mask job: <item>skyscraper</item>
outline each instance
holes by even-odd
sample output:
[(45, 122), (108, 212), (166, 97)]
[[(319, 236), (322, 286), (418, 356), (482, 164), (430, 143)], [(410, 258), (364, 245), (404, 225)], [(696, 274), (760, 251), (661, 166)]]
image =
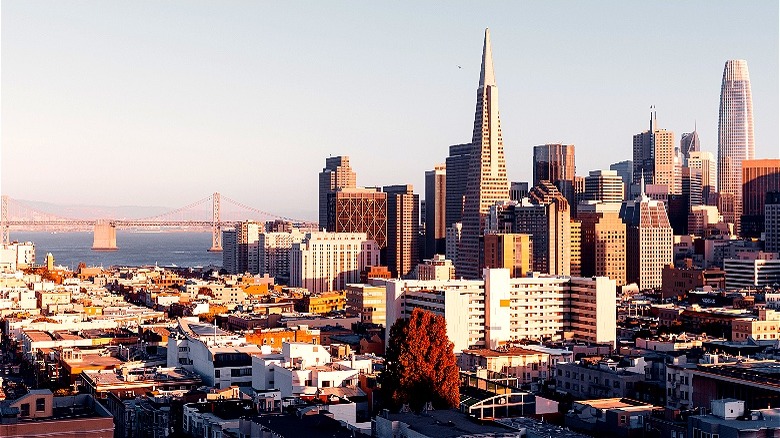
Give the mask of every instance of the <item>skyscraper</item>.
[(597, 170), (590, 171), (588, 176), (584, 178), (585, 188), (582, 198), (587, 201), (599, 201), (607, 203), (620, 203), (624, 200), (624, 195), (623, 191), (624, 187), (623, 181), (617, 171), (613, 170)]
[(722, 79), (719, 113), (718, 138), (718, 187), (719, 193), (733, 196), (733, 211), (721, 211), (726, 222), (735, 223), (736, 231), (740, 229), (739, 222), (742, 211), (742, 160), (754, 160), (754, 138), (752, 96), (748, 69), (746, 60), (728, 60), (725, 64)]
[(643, 177), (645, 182), (651, 182), (656, 185), (665, 185), (667, 189), (666, 193), (680, 193), (679, 171), (674, 167), (678, 164), (675, 159), (674, 132), (658, 128), (655, 111), (652, 111), (649, 130), (633, 136), (633, 162), (634, 168), (633, 173), (634, 183), (638, 184)]
[(690, 152), (687, 163), (688, 168), (699, 170), (701, 174), (702, 196), (702, 203), (706, 205), (714, 205), (714, 196), (716, 189), (716, 168), (714, 156), (711, 152), (701, 151)]
[(349, 156), (326, 157), (326, 166), (319, 175), (319, 225), (321, 229), (327, 227), (328, 201), (328, 195), (340, 188), (356, 188), (356, 175), (349, 165)]
[(383, 191), (387, 194), (387, 239), (386, 264), (395, 277), (408, 277), (419, 262), (418, 242), (419, 238), (419, 196), (414, 193), (412, 185), (394, 185), (383, 187)]
[(697, 131), (694, 128), (694, 131), (690, 133), (683, 133), (680, 142), (680, 147), (681, 153), (683, 157), (683, 165), (687, 166), (689, 157), (692, 152), (700, 151), (700, 143)]
[(327, 210), (326, 230), (330, 232), (346, 232), (350, 233), (361, 232), (366, 233), (369, 239), (375, 241), (383, 251), (387, 246), (387, 194), (376, 188), (342, 188), (328, 194), (326, 206)]
[(557, 144), (547, 144), (543, 145), (534, 146), (533, 159), (534, 159), (533, 178), (533, 186), (539, 185), (541, 181), (546, 180), (554, 184), (567, 200), (572, 207), (576, 204), (574, 193), (575, 165), (575, 149), (574, 145)]
[(640, 195), (636, 200), (624, 202), (621, 208), (620, 215), (626, 226), (626, 279), (628, 283), (636, 282), (641, 290), (660, 288), (662, 284), (662, 273), (663, 267), (673, 263), (673, 231), (663, 202), (648, 198), (644, 190), (643, 183)]
[(445, 207), (445, 227), (449, 228), (455, 223), (461, 223), (464, 209), (467, 181), (472, 149), (472, 143), (453, 145), (449, 147), (449, 155), (446, 159), (445, 165), (446, 169), (445, 186), (446, 184)]
[(472, 140), (472, 151), (468, 174), (463, 217), (463, 226), (461, 246), (456, 263), (456, 273), (467, 278), (478, 278), (481, 273), (480, 239), (483, 232), (485, 219), (491, 205), (498, 201), (509, 200), (509, 191), (498, 107), (498, 93), (493, 66), (492, 52), (489, 29), (486, 29), (485, 34)]
[(436, 254), (444, 254), (445, 250), (446, 227), (449, 225), (446, 222), (446, 165), (440, 164), (435, 166), (434, 170), (426, 171), (425, 176), (425, 244), (424, 259), (431, 259)]

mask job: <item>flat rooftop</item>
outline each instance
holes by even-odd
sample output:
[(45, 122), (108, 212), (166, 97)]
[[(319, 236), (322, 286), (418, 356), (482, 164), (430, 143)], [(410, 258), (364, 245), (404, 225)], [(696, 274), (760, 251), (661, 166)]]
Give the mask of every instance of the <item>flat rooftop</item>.
[(467, 435), (477, 435), (481, 437), (517, 437), (517, 432), (511, 428), (502, 424), (481, 423), (473, 420), (467, 415), (453, 409), (446, 410), (435, 410), (420, 414), (412, 413), (392, 413), (386, 418), (391, 421), (400, 421), (407, 424), (414, 431), (428, 437), (437, 438), (455, 438)]

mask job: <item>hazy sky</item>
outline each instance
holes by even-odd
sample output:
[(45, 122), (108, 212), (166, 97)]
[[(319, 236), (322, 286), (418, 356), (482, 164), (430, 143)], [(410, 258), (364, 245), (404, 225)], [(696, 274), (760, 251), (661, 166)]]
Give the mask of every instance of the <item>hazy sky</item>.
[(422, 195), (425, 171), (445, 160), (449, 145), (471, 140), (484, 27), (491, 31), (509, 180), (530, 180), (532, 146), (556, 141), (575, 144), (578, 175), (630, 158), (632, 135), (649, 127), (649, 105), (656, 105), (659, 125), (680, 135), (697, 125), (703, 149), (716, 153), (719, 93), (724, 61), (739, 58), (748, 60), (753, 93), (757, 158), (778, 157), (778, 1), (634, 1), (380, 2), (16, 1), (2, 0), (2, 193), (14, 198), (75, 204), (183, 206), (217, 191), (256, 208), (298, 218), (317, 219), (317, 175), (329, 155), (349, 155), (360, 185), (413, 184)]

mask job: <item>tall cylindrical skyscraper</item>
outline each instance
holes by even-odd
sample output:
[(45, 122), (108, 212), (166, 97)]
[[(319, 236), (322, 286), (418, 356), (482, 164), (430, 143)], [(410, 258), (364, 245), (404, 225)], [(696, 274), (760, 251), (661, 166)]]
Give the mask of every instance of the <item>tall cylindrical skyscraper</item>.
[(722, 81), (719, 115), (718, 138), (718, 187), (719, 193), (728, 197), (733, 197), (733, 203), (723, 203), (733, 205), (732, 211), (721, 211), (726, 221), (735, 223), (738, 231), (742, 205), (742, 160), (754, 160), (754, 136), (752, 98), (747, 62), (743, 60), (729, 60), (725, 64)]

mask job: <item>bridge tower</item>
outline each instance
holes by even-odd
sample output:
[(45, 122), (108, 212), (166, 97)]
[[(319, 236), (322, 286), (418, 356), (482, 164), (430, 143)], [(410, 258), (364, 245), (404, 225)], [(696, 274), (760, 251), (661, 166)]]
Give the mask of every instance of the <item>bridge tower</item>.
[(8, 221), (8, 196), (3, 194), (0, 216), (0, 226), (2, 229), (2, 245), (8, 245), (10, 242), (10, 235)]
[(116, 243), (116, 225), (113, 221), (105, 220), (97, 220), (94, 226), (93, 243), (92, 250), (99, 251), (114, 251), (118, 249)]
[(213, 206), (212, 229), (212, 247), (207, 251), (212, 252), (222, 252), (222, 240), (220, 220), (220, 193), (216, 192), (212, 195)]

